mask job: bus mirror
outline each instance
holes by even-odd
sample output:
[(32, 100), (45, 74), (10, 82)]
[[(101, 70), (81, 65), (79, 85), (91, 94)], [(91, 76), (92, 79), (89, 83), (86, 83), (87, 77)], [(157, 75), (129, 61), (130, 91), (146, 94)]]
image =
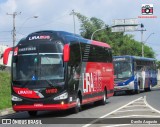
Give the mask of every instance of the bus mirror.
[(8, 48), (4, 51), (3, 56), (3, 64), (6, 65), (7, 65), (8, 61), (8, 59), (10, 51), (12, 51), (12, 50), (11, 46), (10, 48)]
[(17, 47), (15, 48), (14, 49), (14, 56), (18, 55), (18, 47)]
[(63, 54), (63, 58), (64, 62), (68, 62), (70, 58), (70, 49), (69, 44), (65, 44), (67, 45), (64, 45)]

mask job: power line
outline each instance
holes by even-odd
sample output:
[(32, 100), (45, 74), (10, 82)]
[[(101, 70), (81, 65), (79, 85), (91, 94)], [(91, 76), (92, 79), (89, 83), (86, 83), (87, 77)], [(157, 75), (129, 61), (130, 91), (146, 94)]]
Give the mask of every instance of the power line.
[[(52, 20), (49, 22), (35, 26), (29, 27), (22, 27), (25, 28), (34, 28), (43, 26), (55, 23), (54, 21), (58, 20), (62, 18), (67, 15), (69, 15), (65, 13), (65, 14), (53, 20)], [(65, 24), (64, 21), (63, 24)], [(68, 13), (68, 12), (67, 11), (67, 13)], [(69, 24), (68, 23), (68, 25), (69, 25)]]
[(0, 31), (0, 33), (11, 32), (11, 30), (9, 31)]

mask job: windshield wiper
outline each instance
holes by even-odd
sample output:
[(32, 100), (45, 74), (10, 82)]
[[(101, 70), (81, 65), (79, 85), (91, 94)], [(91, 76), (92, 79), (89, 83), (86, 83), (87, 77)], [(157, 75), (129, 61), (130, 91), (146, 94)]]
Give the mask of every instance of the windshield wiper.
[(21, 87), (23, 88), (30, 82), (28, 81), (24, 83)]
[(49, 85), (52, 87), (56, 85), (57, 84), (55, 84), (49, 80), (45, 79), (45, 80), (48, 84)]

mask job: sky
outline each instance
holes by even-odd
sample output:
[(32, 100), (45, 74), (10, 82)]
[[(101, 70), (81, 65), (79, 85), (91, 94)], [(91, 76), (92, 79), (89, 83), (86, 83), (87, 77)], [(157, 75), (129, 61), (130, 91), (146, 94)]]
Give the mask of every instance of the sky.
[[(160, 20), (160, 0), (78, 0), (21, 0), (0, 0), (0, 45), (7, 45), (12, 46), (12, 42), (13, 18), (12, 16), (6, 14), (12, 14), (17, 11), (16, 20), (16, 43), (22, 38), (33, 32), (41, 30), (59, 30), (63, 31), (74, 32), (74, 27), (73, 16), (70, 14), (73, 10), (82, 14), (88, 17), (95, 17), (103, 20), (107, 24), (111, 26), (114, 19), (122, 19), (137, 18), (139, 24), (143, 23), (146, 30), (143, 37), (144, 43), (150, 47), (155, 51), (157, 60), (160, 60)], [(153, 14), (157, 18), (138, 18), (138, 16), (142, 16), (141, 12), (142, 4), (153, 4)], [(134, 39), (141, 42), (141, 34), (139, 30), (135, 32), (125, 32), (125, 34), (130, 34), (134, 35)], [(77, 17), (75, 21), (76, 27), (76, 33), (78, 34), (80, 33), (79, 28), (80, 28), (80, 24)], [(33, 16), (38, 16), (38, 18), (33, 18)]]

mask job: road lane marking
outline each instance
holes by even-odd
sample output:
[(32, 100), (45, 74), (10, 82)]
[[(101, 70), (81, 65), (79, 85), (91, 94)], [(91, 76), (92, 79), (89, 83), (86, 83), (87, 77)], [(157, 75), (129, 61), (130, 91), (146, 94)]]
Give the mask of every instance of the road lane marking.
[[(99, 118), (104, 118), (118, 111), (119, 110), (120, 110), (129, 105), (135, 102), (136, 101), (143, 99), (143, 97), (139, 97), (141, 98), (138, 98), (130, 102), (123, 106), (122, 106), (119, 108), (115, 110), (114, 110), (111, 112), (100, 117)], [(90, 122), (90, 123), (83, 126), (81, 127), (87, 127), (98, 121), (98, 118), (95, 120)]]
[(153, 111), (150, 109), (136, 109), (132, 110), (128, 110), (116, 111), (119, 112), (128, 112), (141, 111)]
[(142, 104), (144, 103), (140, 101), (134, 103)]
[(150, 108), (156, 112), (160, 114), (160, 111), (154, 108), (150, 105), (148, 103), (146, 99), (146, 96), (144, 96), (144, 103)]
[(143, 98), (144, 97), (140, 97), (140, 98), (134, 100), (119, 108), (105, 115), (100, 117), (100, 118), (104, 118), (118, 111), (119, 110), (120, 110), (129, 105), (135, 102), (136, 101), (137, 101)]
[(146, 105), (133, 105), (129, 106), (126, 106), (126, 108), (133, 107), (146, 107)]

